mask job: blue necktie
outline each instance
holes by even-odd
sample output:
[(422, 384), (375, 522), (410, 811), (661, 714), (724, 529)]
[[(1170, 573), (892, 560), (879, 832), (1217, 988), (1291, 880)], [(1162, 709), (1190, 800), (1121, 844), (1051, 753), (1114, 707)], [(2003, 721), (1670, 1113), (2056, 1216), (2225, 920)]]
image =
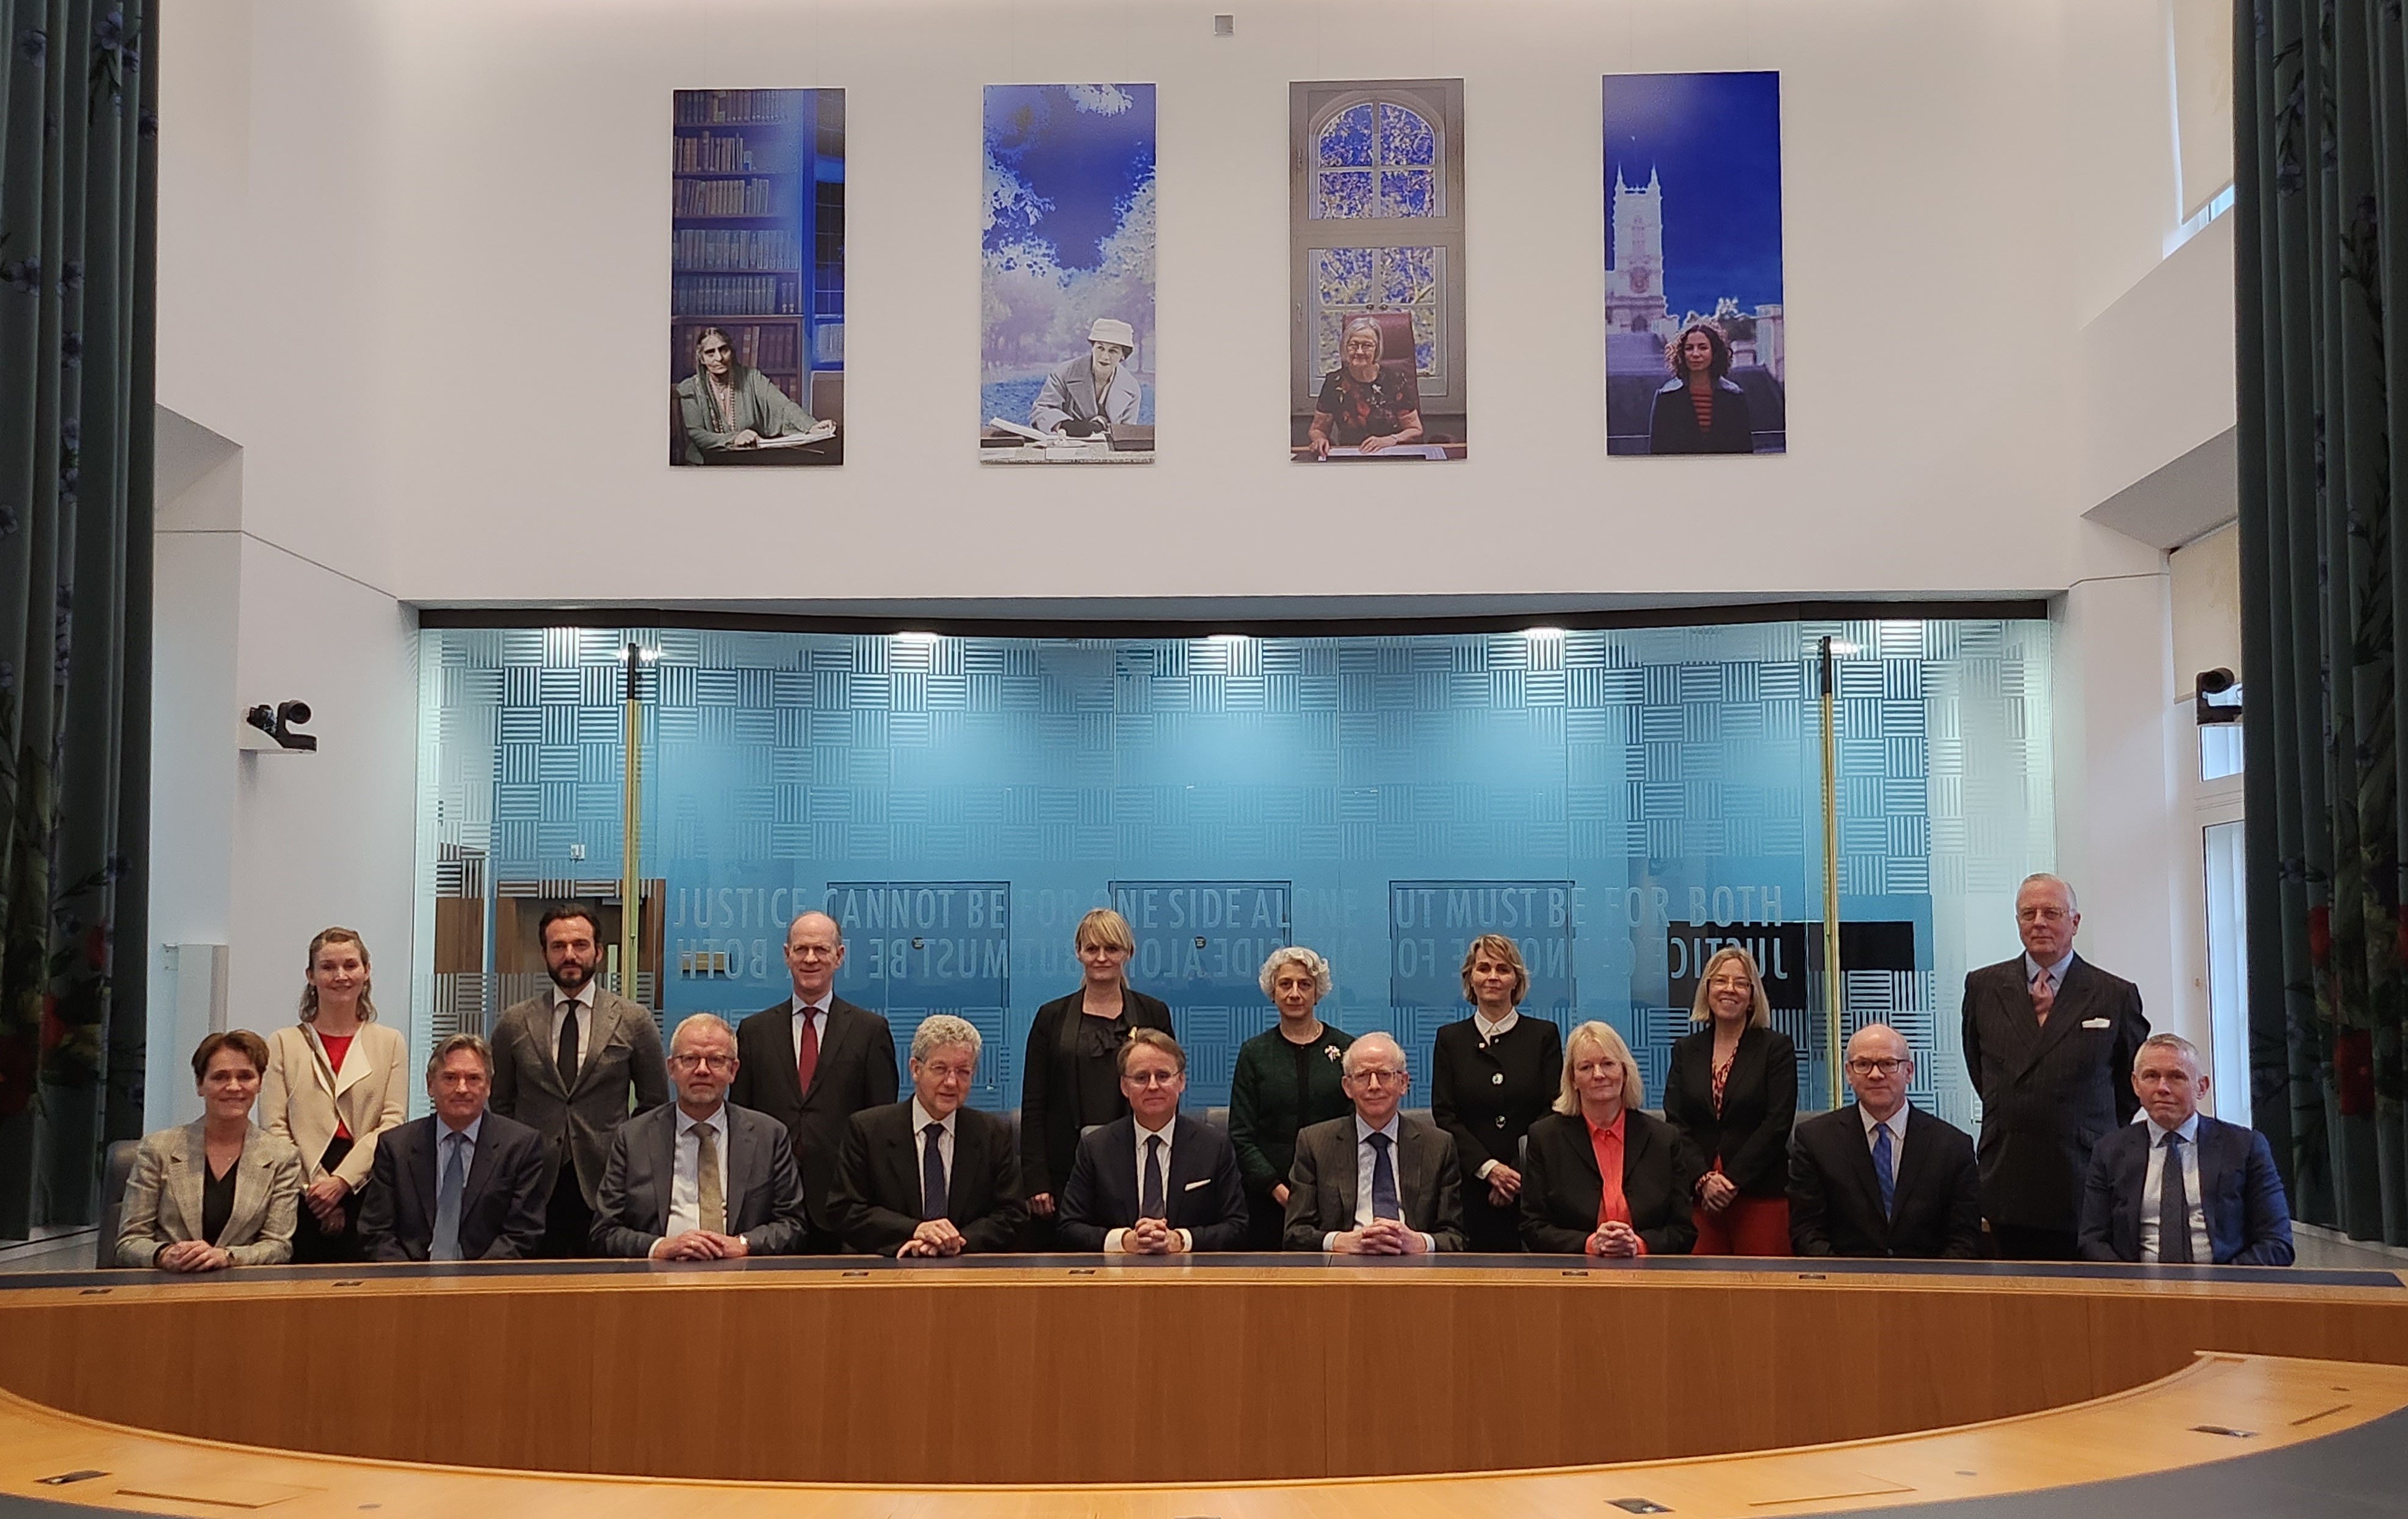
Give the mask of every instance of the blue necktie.
[(1165, 1182), (1161, 1161), (1162, 1139), (1157, 1136), (1149, 1136), (1146, 1142), (1147, 1155), (1140, 1198), (1140, 1217), (1151, 1219), (1167, 1219), (1165, 1201)]
[(1386, 1133), (1375, 1132), (1367, 1137), (1374, 1151), (1371, 1182), (1371, 1211), (1374, 1219), (1394, 1219), (1401, 1221), (1401, 1211), (1396, 1181), (1388, 1152), (1392, 1141)]
[(2162, 1143), (2163, 1154), (2157, 1259), (2162, 1264), (2190, 1264), (2194, 1262), (2186, 1186), (2183, 1160), (2183, 1138), (2179, 1131), (2169, 1131)]
[(931, 1123), (924, 1126), (923, 1220), (934, 1220), (948, 1216), (949, 1199), (940, 1145), (943, 1131), (941, 1123)]
[(444, 1136), (448, 1153), (438, 1187), (430, 1258), (438, 1261), (455, 1261), (463, 1258), (459, 1238), (466, 1176), (464, 1155), (466, 1146), (465, 1134), (454, 1132)]
[(1895, 1182), (1891, 1131), (1885, 1122), (1876, 1124), (1872, 1152), (1873, 1164), (1880, 1191), (1884, 1216), (1886, 1221), (1894, 1213)]

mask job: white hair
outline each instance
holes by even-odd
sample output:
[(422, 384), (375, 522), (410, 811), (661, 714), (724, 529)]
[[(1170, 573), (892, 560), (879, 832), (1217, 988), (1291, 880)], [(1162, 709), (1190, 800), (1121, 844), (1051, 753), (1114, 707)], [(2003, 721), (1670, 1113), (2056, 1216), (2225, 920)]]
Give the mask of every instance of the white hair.
[(910, 1045), (910, 1059), (923, 1062), (933, 1050), (949, 1046), (967, 1046), (974, 1062), (982, 1048), (982, 1036), (976, 1027), (968, 1021), (953, 1014), (937, 1013), (924, 1018), (917, 1027)]
[(1355, 1038), (1341, 1056), (1341, 1073), (1349, 1077), (1358, 1074), (1364, 1061), (1357, 1058), (1376, 1053), (1371, 1047), (1376, 1044), (1395, 1052), (1397, 1064), (1400, 1068), (1406, 1067), (1406, 1058), (1400, 1043), (1385, 1031), (1373, 1031)]
[(1327, 961), (1313, 950), (1301, 946), (1288, 945), (1275, 948), (1263, 964), (1258, 978), (1261, 989), (1267, 996), (1272, 996), (1276, 976), (1283, 966), (1293, 963), (1304, 967), (1312, 979), (1316, 1000), (1328, 995), (1332, 987), (1332, 976)]
[(2045, 872), (2036, 872), (2025, 878), (2019, 884), (2017, 894), (2018, 899), (2024, 889), (2036, 884), (2053, 885), (2062, 891), (2068, 912), (2079, 915), (2080, 910), (2076, 895), (2071, 884), (2059, 876)]
[(738, 1047), (735, 1031), (723, 1016), (715, 1012), (703, 1011), (691, 1014), (680, 1022), (672, 1032), (669, 1048), (672, 1054), (678, 1051), (680, 1041), (690, 1028), (724, 1039), (731, 1053)]

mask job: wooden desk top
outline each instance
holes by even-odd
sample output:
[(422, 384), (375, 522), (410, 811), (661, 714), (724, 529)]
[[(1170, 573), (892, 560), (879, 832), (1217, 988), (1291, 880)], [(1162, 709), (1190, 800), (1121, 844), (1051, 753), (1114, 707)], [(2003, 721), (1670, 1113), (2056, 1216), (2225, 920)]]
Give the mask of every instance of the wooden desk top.
[[(1287, 1483), (1105, 1487), (1019, 1484), (976, 1488), (667, 1481), (493, 1471), (261, 1451), (114, 1426), (0, 1396), (0, 1519), (11, 1519), (22, 1500), (163, 1515), (270, 1512), (280, 1519), (1021, 1519), (1067, 1514), (1104, 1519), (1525, 1519), (1531, 1514), (1613, 1515), (1615, 1500), (1645, 1498), (1685, 1519), (1736, 1519), (1737, 1515), (1855, 1512), (1976, 1499), (1983, 1516), (2091, 1512), (2130, 1518), (2152, 1509), (2133, 1497), (2157, 1491), (2191, 1519), (2246, 1512), (2294, 1518), (2377, 1512), (2351, 1495), (2378, 1492), (2401, 1470), (2399, 1412), (2408, 1407), (2408, 1369), (2348, 1363), (2203, 1354), (2192, 1365), (2147, 1386), (2067, 1408), (1935, 1432), (1746, 1455), (1495, 1473)], [(2119, 1482), (2127, 1487), (2014, 1501), (2042, 1489)], [(87, 1470), (100, 1474), (64, 1486), (41, 1486), (39, 1477)], [(939, 1380), (927, 1390), (946, 1397), (976, 1394)], [(1412, 1397), (1410, 1379), (1387, 1382), (1394, 1398)], [(2319, 1482), (2333, 1506), (2315, 1501)]]

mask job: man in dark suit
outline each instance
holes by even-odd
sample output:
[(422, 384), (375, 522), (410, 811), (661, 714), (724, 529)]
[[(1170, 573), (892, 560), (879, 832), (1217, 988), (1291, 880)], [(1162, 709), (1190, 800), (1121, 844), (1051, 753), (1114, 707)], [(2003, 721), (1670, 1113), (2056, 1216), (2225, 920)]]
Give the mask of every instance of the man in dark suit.
[(538, 1131), (487, 1110), (493, 1057), (484, 1039), (461, 1033), (440, 1041), (427, 1064), (427, 1086), (434, 1112), (388, 1131), (378, 1141), (359, 1225), (363, 1249), (370, 1259), (389, 1261), (520, 1258), (535, 1254), (546, 1229), (545, 1146)]
[(681, 1022), (672, 1038), (668, 1067), (677, 1093), (676, 1102), (638, 1116), (621, 1126), (604, 1171), (594, 1227), (594, 1251), (601, 1255), (665, 1260), (710, 1260), (793, 1252), (806, 1225), (801, 1188), (786, 1133), (775, 1121), (725, 1100), (739, 1066), (733, 1031), (715, 1014), (696, 1013)]
[(1886, 1025), (1869, 1024), (1849, 1039), (1844, 1068), (1856, 1101), (1798, 1125), (1789, 1157), (1789, 1225), (1792, 1248), (1798, 1255), (1971, 1258), (1981, 1253), (1978, 1172), (1971, 1137), (1938, 1117), (1913, 1108), (1906, 1096), (1914, 1072), (1914, 1057), (1904, 1039)]
[(2075, 956), (2071, 946), (2081, 917), (2072, 887), (2053, 875), (2036, 874), (2023, 881), (2015, 902), (2023, 955), (1967, 975), (1961, 1030), (1969, 1072), (1983, 1105), (1978, 1149), (1982, 1208), (1993, 1253), (2005, 1259), (2077, 1259), (2076, 1225), (2092, 1147), (2137, 1111), (2129, 1079), (2133, 1055), (2149, 1030), (2137, 987)]
[(825, 1254), (842, 1249), (829, 1206), (850, 1119), (859, 1111), (897, 1101), (898, 1076), (891, 1030), (883, 1017), (835, 996), (831, 985), (845, 953), (838, 924), (827, 914), (808, 910), (790, 922), (783, 949), (792, 984), (791, 997), (743, 1019), (737, 1033), (742, 1069), (730, 1096), (738, 1105), (767, 1114), (786, 1126), (801, 1178), (810, 1224), (802, 1253)]
[(1010, 1250), (1027, 1218), (1013, 1136), (1005, 1121), (962, 1105), (975, 1081), (982, 1039), (974, 1025), (952, 1014), (933, 1014), (915, 1030), (909, 1064), (914, 1095), (910, 1099), (861, 1111), (850, 1119), (830, 1206), (846, 1247), (855, 1253), (931, 1257)]
[(2198, 1112), (2198, 1100), (2211, 1089), (2194, 1045), (2178, 1036), (2160, 1033), (2143, 1042), (2131, 1079), (2147, 1121), (2127, 1125), (2095, 1146), (2086, 1180), (2080, 1232), (2081, 1253), (2086, 1259), (2151, 1263), (2288, 1266), (2296, 1257), (2286, 1197), (2268, 1141), (2261, 1133)]
[(1186, 1081), (1186, 1055), (1169, 1034), (1141, 1027), (1119, 1050), (1120, 1085), (1132, 1111), (1082, 1136), (1060, 1205), (1058, 1238), (1073, 1250), (1153, 1254), (1239, 1249), (1247, 1228), (1247, 1200), (1233, 1144), (1222, 1129), (1179, 1113)]
[(1404, 1053), (1392, 1036), (1375, 1032), (1357, 1038), (1341, 1057), (1341, 1088), (1355, 1109), (1352, 1115), (1305, 1127), (1298, 1133), (1283, 1229), (1285, 1248), (1346, 1254), (1410, 1254), (1466, 1249), (1455, 1145), (1450, 1136), (1427, 1122), (1407, 1118), (1398, 1111), (1410, 1082)]
[(661, 1107), (669, 1096), (658, 1029), (648, 1010), (595, 983), (599, 953), (596, 921), (586, 909), (565, 905), (544, 912), (538, 932), (553, 989), (506, 1009), (494, 1031), (492, 1111), (535, 1128), (545, 1141), (548, 1216), (540, 1254), (554, 1258), (588, 1255), (600, 1180), (618, 1128), (631, 1115)]

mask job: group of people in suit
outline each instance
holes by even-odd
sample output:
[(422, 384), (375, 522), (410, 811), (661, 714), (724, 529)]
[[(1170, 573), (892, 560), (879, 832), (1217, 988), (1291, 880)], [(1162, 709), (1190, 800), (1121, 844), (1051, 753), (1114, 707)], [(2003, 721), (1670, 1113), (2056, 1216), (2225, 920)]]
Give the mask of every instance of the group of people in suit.
[(146, 1138), (129, 1187), (118, 1258), (185, 1272), (295, 1258), (413, 1260), (593, 1255), (701, 1260), (790, 1253), (937, 1256), (1036, 1249), (1143, 1254), (1272, 1248), (1364, 1254), (1527, 1251), (1617, 1257), (1689, 1254), (2105, 1259), (2285, 1265), (2293, 1255), (2281, 1184), (2263, 1137), (2197, 1111), (2210, 1082), (2186, 1040), (2148, 1032), (2135, 988), (2075, 957), (2072, 888), (2038, 875), (2017, 896), (2023, 956), (1967, 977), (1964, 1045), (1984, 1105), (1981, 1142), (1906, 1100), (1914, 1061), (1903, 1037), (1879, 1023), (1856, 1029), (1845, 1053), (1851, 1104), (1797, 1122), (1797, 1050), (1772, 1025), (1760, 974), (1744, 948), (1723, 946), (1700, 967), (1690, 1033), (1675, 1044), (1660, 1118), (1627, 1042), (1603, 1021), (1571, 1029), (1517, 1012), (1529, 976), (1512, 939), (1484, 935), (1467, 949), (1460, 975), (1471, 1015), (1438, 1032), (1427, 1119), (1403, 1107), (1412, 1083), (1402, 1047), (1386, 1032), (1350, 1037), (1317, 1017), (1330, 969), (1310, 948), (1275, 950), (1259, 979), (1280, 1019), (1240, 1049), (1227, 1130), (1181, 1111), (1188, 1068), (1165, 1005), (1125, 984), (1133, 935), (1117, 913), (1097, 909), (1077, 929), (1082, 988), (1040, 1009), (1029, 1033), (1020, 1124), (969, 1108), (982, 1038), (967, 1020), (938, 1013), (915, 1029), (902, 1073), (885, 1020), (832, 995), (845, 946), (832, 918), (801, 913), (785, 936), (791, 996), (736, 1024), (700, 1013), (678, 1025), (666, 1051), (646, 1010), (596, 986), (597, 924), (574, 906), (548, 911), (538, 928), (552, 988), (505, 1011), (491, 1042), (466, 1033), (440, 1041), (425, 1066), (429, 1115), (401, 1123), (399, 1039), (373, 1022), (365, 945), (342, 928), (313, 939), (297, 1029), (212, 1034), (194, 1056), (204, 1117)]

